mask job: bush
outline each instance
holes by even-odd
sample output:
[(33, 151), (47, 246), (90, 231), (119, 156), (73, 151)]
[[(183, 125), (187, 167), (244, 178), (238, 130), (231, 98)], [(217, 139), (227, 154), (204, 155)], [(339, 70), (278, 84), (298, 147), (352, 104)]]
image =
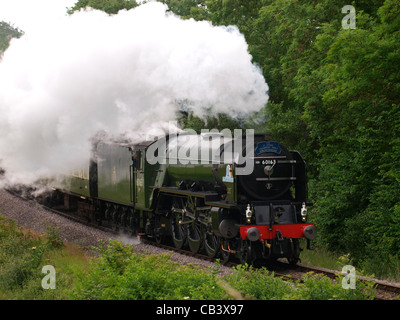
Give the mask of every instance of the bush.
[(59, 229), (55, 227), (48, 227), (45, 232), (47, 236), (47, 240), (46, 244), (51, 248), (55, 248), (58, 249), (63, 247), (64, 245), (63, 241), (61, 239), (61, 234)]
[(246, 297), (251, 299), (274, 300), (280, 300), (289, 295), (292, 290), (291, 283), (289, 282), (285, 282), (281, 279), (275, 277), (273, 273), (268, 272), (265, 268), (259, 269), (254, 269), (245, 265), (238, 265), (235, 269), (234, 273), (227, 277), (227, 281), (235, 288), (243, 293)]
[(216, 283), (216, 275), (192, 265), (183, 266), (170, 260), (170, 254), (150, 255), (137, 253), (133, 254), (133, 248), (129, 245), (124, 246), (119, 241), (110, 241), (109, 245), (101, 244), (99, 250), (101, 255), (92, 261), (88, 273), (84, 272), (77, 275), (76, 289), (73, 296), (77, 299), (101, 300), (130, 299), (136, 300), (163, 299), (221, 299), (225, 293)]
[(303, 283), (299, 283), (296, 290), (299, 293), (291, 296), (303, 300), (372, 300), (375, 295), (375, 291), (373, 288), (373, 284), (368, 282), (357, 279), (355, 283), (357, 288), (353, 289), (346, 289), (342, 288), (342, 284), (343, 276), (339, 276), (336, 282), (321, 274), (315, 274), (311, 272), (302, 277)]
[(15, 221), (0, 216), (0, 299), (64, 299), (68, 297), (72, 284), (72, 280), (71, 275), (57, 269), (57, 290), (44, 290), (42, 287), (42, 280), (45, 275), (41, 273), (43, 265), (58, 265), (54, 259), (63, 251), (55, 251), (61, 246), (58, 244), (54, 246), (57, 241), (53, 241), (57, 237), (41, 238), (36, 236), (16, 225)]
[(41, 245), (39, 241), (35, 239), (28, 233), (24, 233), (21, 227), (18, 227), (13, 220), (0, 217), (0, 289), (5, 290), (9, 290), (19, 286), (22, 287), (25, 281), (35, 275), (41, 262), (45, 248)]

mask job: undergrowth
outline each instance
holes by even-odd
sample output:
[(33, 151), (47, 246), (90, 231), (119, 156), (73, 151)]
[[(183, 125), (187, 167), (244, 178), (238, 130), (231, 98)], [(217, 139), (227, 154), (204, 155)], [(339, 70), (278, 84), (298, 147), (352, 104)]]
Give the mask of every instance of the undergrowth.
[[(370, 283), (357, 280), (356, 289), (344, 290), (341, 285), (342, 280), (339, 276), (336, 282), (318, 274), (306, 274), (301, 281), (284, 281), (276, 277), (265, 269), (257, 269), (244, 265), (239, 265), (228, 275), (223, 275), (219, 264), (211, 268), (203, 268), (193, 264), (183, 265), (171, 260), (171, 254), (163, 254), (153, 255), (135, 252), (134, 246), (123, 244), (119, 241), (100, 242), (97, 247), (98, 255), (89, 259), (82, 249), (62, 242), (56, 229), (49, 229), (46, 236), (41, 236), (25, 231), (11, 220), (0, 217), (0, 299), (105, 300), (223, 300), (227, 299), (274, 300), (312, 300), (373, 299), (375, 292)], [(47, 265), (54, 266), (56, 273), (56, 289), (43, 289), (42, 282), (46, 274), (42, 274), (42, 268)]]
[[(133, 246), (125, 245), (118, 241), (111, 241), (107, 244), (101, 243), (98, 249), (100, 254), (98, 259), (93, 260), (88, 271), (78, 274), (74, 295), (74, 299), (91, 299), (99, 300), (121, 299), (125, 300), (134, 299), (159, 300), (178, 299), (219, 299), (230, 299), (239, 296), (245, 299), (278, 300), (366, 300), (374, 298), (375, 292), (372, 284), (358, 279), (356, 289), (342, 289), (342, 276), (335, 282), (322, 275), (310, 273), (305, 275), (301, 281), (285, 281), (276, 277), (265, 268), (255, 269), (246, 265), (236, 266), (230, 275), (222, 276), (218, 267), (204, 269), (194, 265), (182, 265), (170, 260), (170, 254), (152, 255), (141, 253), (135, 253)], [(229, 286), (237, 295), (231, 293), (221, 284), (221, 280)]]

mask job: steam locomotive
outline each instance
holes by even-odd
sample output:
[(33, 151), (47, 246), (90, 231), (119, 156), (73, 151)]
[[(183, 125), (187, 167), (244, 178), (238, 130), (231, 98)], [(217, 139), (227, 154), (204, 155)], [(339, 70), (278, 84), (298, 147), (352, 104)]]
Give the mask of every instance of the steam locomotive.
[(308, 242), (316, 237), (315, 225), (307, 222), (307, 193), (305, 161), (297, 151), (289, 151), (285, 146), (262, 135), (250, 135), (232, 136), (211, 132), (207, 134), (172, 134), (149, 141), (143, 141), (139, 143), (100, 141), (93, 144), (93, 155), (86, 169), (76, 170), (63, 179), (62, 188), (57, 188), (57, 195), (53, 199), (63, 202), (64, 207), (74, 210), (91, 221), (152, 239), (159, 243), (168, 242), (179, 248), (187, 248), (194, 252), (203, 252), (212, 257), (219, 257), (223, 262), (236, 258), (242, 263), (252, 264), (259, 259), (271, 261), (284, 257), (292, 264), (298, 263), (301, 249), (299, 239), (306, 238)]

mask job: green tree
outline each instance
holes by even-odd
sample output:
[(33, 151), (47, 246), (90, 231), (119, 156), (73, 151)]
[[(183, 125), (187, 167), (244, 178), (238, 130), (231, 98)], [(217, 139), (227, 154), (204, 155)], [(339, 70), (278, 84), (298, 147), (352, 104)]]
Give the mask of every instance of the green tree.
[(216, 129), (218, 130), (229, 129), (232, 131), (235, 129), (243, 129), (247, 127), (243, 118), (237, 117), (235, 118), (223, 113), (212, 114), (211, 111), (204, 119), (194, 115), (193, 116), (193, 112), (189, 111), (181, 110), (178, 122), (185, 129), (189, 128), (194, 130), (200, 134), (202, 129)]
[(4, 51), (8, 48), (10, 41), (13, 38), (19, 38), (23, 33), (22, 31), (18, 29), (3, 21), (0, 21), (0, 57)]
[(185, 19), (192, 18), (196, 20), (205, 20), (209, 18), (207, 8), (205, 4), (205, 0), (159, 0), (157, 1), (163, 3), (168, 6), (169, 10)]
[(102, 10), (109, 14), (117, 14), (119, 10), (126, 9), (128, 10), (138, 6), (139, 4), (134, 0), (78, 0), (73, 7), (68, 9), (68, 13), (71, 14), (84, 8), (90, 7), (94, 9)]
[[(318, 223), (323, 237), (331, 248), (349, 251), (358, 258), (363, 258), (370, 252), (380, 252), (397, 254), (399, 247), (394, 239), (398, 238), (398, 209), (400, 201), (398, 194), (398, 165), (399, 153), (398, 144), (400, 132), (398, 121), (400, 115), (398, 101), (400, 72), (392, 66), (400, 63), (400, 48), (398, 23), (399, 7), (396, 1), (388, 0), (379, 10), (376, 17), (357, 11), (357, 28), (353, 30), (341, 30), (332, 38), (332, 25), (325, 25), (315, 44), (316, 50), (326, 51), (326, 57), (321, 65), (312, 72), (319, 82), (320, 100), (317, 104), (310, 98), (305, 105), (306, 112), (304, 116), (311, 129), (311, 136), (319, 141), (320, 147), (317, 154), (319, 161), (319, 173), (316, 196)], [(325, 43), (329, 43), (328, 51)]]

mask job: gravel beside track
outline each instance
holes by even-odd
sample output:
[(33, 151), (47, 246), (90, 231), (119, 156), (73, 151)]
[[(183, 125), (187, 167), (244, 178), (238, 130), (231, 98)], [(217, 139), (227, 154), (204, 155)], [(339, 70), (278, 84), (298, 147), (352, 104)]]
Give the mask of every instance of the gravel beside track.
[[(111, 239), (118, 239), (127, 244), (132, 244), (137, 252), (142, 252), (150, 254), (158, 254), (172, 252), (165, 249), (142, 243), (136, 237), (129, 237), (123, 234), (119, 235), (112, 232), (108, 232), (76, 222), (45, 209), (34, 201), (21, 199), (0, 188), (0, 215), (15, 220), (17, 224), (27, 229), (43, 234), (50, 228), (58, 228), (61, 240), (67, 243), (71, 243), (89, 249), (93, 246), (97, 246), (99, 238), (107, 242)], [(196, 264), (203, 268), (216, 267), (215, 263), (203, 260), (173, 252), (171, 258), (174, 261), (185, 264)], [(231, 268), (219, 266), (222, 275), (232, 272)], [(93, 250), (87, 250), (88, 254), (93, 254)]]
[(59, 230), (61, 239), (64, 242), (72, 243), (84, 247), (96, 246), (98, 239), (108, 240), (110, 238), (116, 238), (115, 235), (87, 226), (60, 216), (45, 209), (34, 201), (28, 200), (24, 200), (13, 195), (2, 189), (0, 189), (0, 214), (5, 217), (15, 220), (17, 224), (25, 228), (42, 234), (46, 234), (46, 230), (50, 228), (56, 228)]

